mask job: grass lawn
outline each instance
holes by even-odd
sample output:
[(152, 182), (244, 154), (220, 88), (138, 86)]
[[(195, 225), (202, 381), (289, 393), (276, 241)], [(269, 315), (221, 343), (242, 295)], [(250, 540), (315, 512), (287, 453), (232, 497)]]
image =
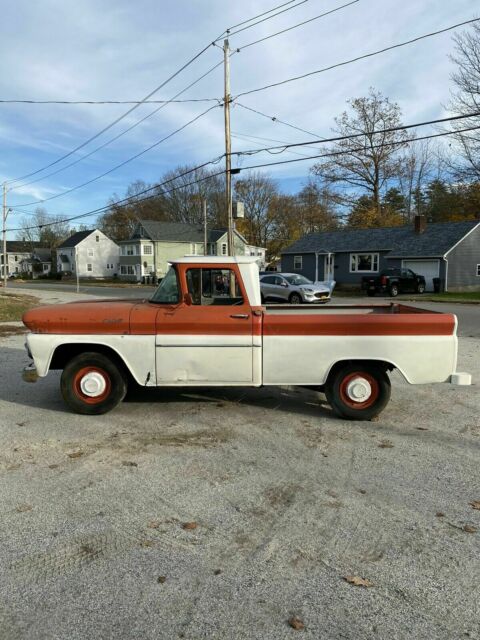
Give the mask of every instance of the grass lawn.
[(424, 299), (433, 301), (438, 302), (451, 302), (480, 303), (480, 292), (450, 292), (446, 293), (441, 293), (432, 295), (428, 294), (424, 296), (417, 296), (416, 299), (419, 300)]
[(0, 292), (0, 322), (16, 321), (20, 321), (23, 312), (33, 307), (38, 306), (40, 302), (38, 298), (32, 296), (11, 294)]

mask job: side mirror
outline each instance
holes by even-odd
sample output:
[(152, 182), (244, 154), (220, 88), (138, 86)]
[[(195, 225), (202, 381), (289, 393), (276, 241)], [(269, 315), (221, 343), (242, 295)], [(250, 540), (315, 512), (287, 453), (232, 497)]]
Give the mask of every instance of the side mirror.
[(288, 283), (284, 282), (282, 282), (281, 285), (282, 287), (287, 288), (288, 288)]
[(191, 294), (189, 293), (185, 293), (183, 298), (184, 302), (187, 306), (191, 306), (193, 304), (193, 300)]

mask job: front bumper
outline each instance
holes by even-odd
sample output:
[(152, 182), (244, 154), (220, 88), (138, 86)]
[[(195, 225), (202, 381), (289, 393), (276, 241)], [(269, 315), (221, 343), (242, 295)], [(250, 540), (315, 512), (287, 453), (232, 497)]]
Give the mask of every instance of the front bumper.
[(450, 383), (455, 385), (462, 386), (468, 386), (472, 384), (472, 378), (471, 374), (463, 372), (456, 372), (451, 375), (450, 379)]
[(30, 363), (32, 364), (28, 365), (23, 369), (22, 374), (22, 378), (24, 382), (33, 383), (35, 383), (38, 379), (39, 378), (38, 373), (36, 367), (34, 363)]

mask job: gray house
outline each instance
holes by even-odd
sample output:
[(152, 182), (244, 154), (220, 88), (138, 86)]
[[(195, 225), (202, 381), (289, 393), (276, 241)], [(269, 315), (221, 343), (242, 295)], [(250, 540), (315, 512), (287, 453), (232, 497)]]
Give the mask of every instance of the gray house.
[(309, 234), (291, 245), (282, 254), (282, 271), (300, 273), (313, 280), (323, 280), (334, 279), (339, 285), (359, 285), (363, 276), (375, 274), (389, 268), (407, 268), (426, 277), (427, 291), (433, 291), (433, 278), (440, 278), (442, 289), (446, 291), (480, 290), (480, 220), (427, 224), (423, 217), (417, 215), (414, 225), (388, 228), (348, 229), (331, 232)]
[(57, 271), (69, 275), (78, 275), (82, 278), (111, 278), (117, 275), (119, 264), (119, 246), (98, 229), (91, 229), (74, 233), (57, 248)]

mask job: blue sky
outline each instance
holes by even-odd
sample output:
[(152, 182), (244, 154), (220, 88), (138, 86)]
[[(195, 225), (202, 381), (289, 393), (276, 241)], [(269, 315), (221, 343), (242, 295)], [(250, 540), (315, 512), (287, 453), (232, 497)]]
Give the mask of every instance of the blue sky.
[[(279, 4), (281, 0), (261, 0), (227, 3), (223, 0), (137, 0), (76, 0), (20, 0), (4, 5), (0, 30), (0, 99), (139, 100), (228, 27)], [(472, 0), (460, 0), (450, 3), (427, 0), (401, 3), (396, 0), (362, 0), (356, 4), (300, 28), (239, 52), (231, 58), (232, 95), (320, 68), (474, 17)], [(241, 103), (326, 137), (330, 134), (334, 117), (344, 110), (348, 98), (366, 95), (370, 85), (401, 105), (405, 123), (445, 116), (450, 93), (452, 32), (361, 62), (242, 98)], [(43, 167), (75, 147), (127, 110), (125, 106), (0, 105), (0, 180), (11, 179)], [(224, 152), (223, 113), (218, 107), (173, 138), (106, 177), (72, 193), (43, 203), (49, 214), (75, 215), (104, 205), (112, 194), (123, 195), (129, 183), (138, 178), (152, 183), (177, 165), (200, 163)], [(8, 192), (10, 207), (56, 195), (104, 172), (157, 141), (209, 107), (207, 103), (170, 104), (135, 129), (94, 155), (54, 176)], [(341, 5), (348, 0), (309, 0), (298, 7), (230, 38), (233, 49)], [(309, 138), (303, 134), (234, 106), (232, 110), (232, 133), (291, 142)], [(223, 58), (220, 49), (213, 47), (155, 96), (167, 100)], [(30, 179), (42, 177), (95, 148), (155, 109), (156, 105), (144, 105), (73, 157)], [(305, 162), (269, 170), (284, 191), (293, 191), (307, 179), (311, 163)], [(221, 67), (183, 95), (189, 98), (220, 98), (224, 90)], [(256, 147), (254, 142), (234, 137), (233, 151)], [(9, 216), (9, 227), (16, 226), (23, 216), (16, 211)], [(255, 155), (255, 161), (272, 161), (270, 154)], [(94, 217), (81, 221), (93, 225)]]

